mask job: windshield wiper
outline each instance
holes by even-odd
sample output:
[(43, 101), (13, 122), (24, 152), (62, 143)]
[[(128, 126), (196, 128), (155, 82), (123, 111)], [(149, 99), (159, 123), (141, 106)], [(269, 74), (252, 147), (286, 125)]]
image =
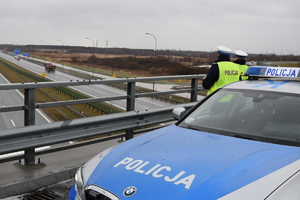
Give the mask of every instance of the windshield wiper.
[(191, 126), (188, 126), (185, 128), (190, 129), (200, 131), (200, 130), (196, 128)]

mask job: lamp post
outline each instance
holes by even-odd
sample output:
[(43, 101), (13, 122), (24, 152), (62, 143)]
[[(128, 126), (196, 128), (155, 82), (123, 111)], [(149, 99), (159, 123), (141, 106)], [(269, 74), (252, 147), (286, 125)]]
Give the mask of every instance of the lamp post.
[[(156, 63), (156, 52), (157, 44), (157, 40), (155, 36), (156, 35), (154, 35), (150, 33), (145, 33), (148, 35), (150, 35), (154, 37), (155, 41), (155, 45), (154, 54), (155, 54), (154, 61), (154, 77), (155, 75), (155, 69), (156, 65), (155, 67)], [(153, 90), (154, 92), (154, 87), (155, 81), (153, 81)]]
[(289, 61), (289, 57), (290, 53), (288, 49), (285, 50), (288, 52), (287, 55), (287, 61)]
[(94, 41), (93, 39), (86, 37), (86, 39), (92, 40), (93, 44), (93, 58), (92, 67), (93, 71), (92, 72), (92, 76), (94, 76), (94, 67), (95, 57), (94, 53), (95, 55)]
[[(63, 50), (62, 52), (62, 70), (63, 68)], [(59, 41), (63, 44), (61, 45), (64, 45), (63, 41), (62, 41), (58, 39), (56, 40)]]
[(262, 55), (262, 60), (265, 60), (263, 58), (264, 58), (263, 54), (264, 48), (261, 52)]
[[(41, 40), (39, 41), (44, 42), (44, 46), (46, 43), (43, 41)], [(45, 62), (45, 57), (44, 59), (44, 64)]]
[(251, 48), (248, 48), (247, 51), (249, 59), (250, 61), (251, 54), (250, 56), (251, 52), (251, 50), (250, 52)]
[(274, 49), (271, 49), (272, 52), (273, 50), (273, 67), (274, 65), (275, 57), (275, 53)]
[(31, 48), (31, 52), (32, 50), (33, 42), (29, 40), (29, 43), (30, 41), (32, 43)]

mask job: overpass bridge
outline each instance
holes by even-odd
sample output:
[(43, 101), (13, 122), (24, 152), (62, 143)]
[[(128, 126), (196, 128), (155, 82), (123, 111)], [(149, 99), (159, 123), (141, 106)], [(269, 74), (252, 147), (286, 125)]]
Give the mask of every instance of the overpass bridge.
[[(25, 94), (24, 99), (24, 104), (0, 108), (0, 112), (24, 111), (25, 126), (1, 131), (0, 136), (0, 170), (1, 177), (0, 186), (0, 198), (5, 198), (24, 193), (31, 192), (37, 189), (51, 185), (61, 181), (68, 180), (73, 177), (78, 166), (85, 162), (98, 153), (108, 147), (132, 138), (136, 135), (152, 130), (143, 127), (151, 127), (154, 129), (166, 124), (173, 122), (172, 109), (179, 106), (189, 109), (199, 100), (198, 92), (202, 90), (198, 85), (198, 81), (205, 75), (191, 75), (186, 76), (147, 77), (141, 78), (127, 78), (104, 80), (63, 81), (59, 82), (10, 84), (0, 84), (0, 90), (8, 90), (23, 89)], [(39, 125), (34, 125), (35, 113), (35, 109), (67, 105), (79, 104), (93, 102), (99, 102), (116, 99), (126, 99), (126, 112), (72, 120)], [(79, 85), (112, 84), (115, 83), (123, 83), (127, 85), (127, 95), (99, 98), (41, 103), (35, 103), (34, 98), (35, 90), (44, 87), (63, 87)], [(139, 111), (135, 110), (135, 98), (163, 95), (180, 94), (189, 94), (191, 103), (188, 103), (161, 108)], [(191, 84), (189, 89), (162, 91), (155, 91), (148, 93), (141, 93), (137, 94), (135, 88), (138, 83), (145, 84), (161, 80), (175, 80), (177, 79), (189, 79)], [(17, 151), (25, 152), (20, 155), (12, 153), (9, 157), (3, 156)], [(83, 142), (76, 142), (90, 137), (97, 138)], [(122, 133), (115, 135), (116, 132)]]

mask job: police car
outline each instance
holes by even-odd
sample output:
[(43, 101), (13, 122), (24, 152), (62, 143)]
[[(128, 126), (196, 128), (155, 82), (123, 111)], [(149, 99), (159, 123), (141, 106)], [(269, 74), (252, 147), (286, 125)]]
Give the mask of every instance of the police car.
[(300, 199), (300, 83), (296, 79), (300, 77), (299, 68), (249, 67), (246, 74), (253, 80), (241, 81), (229, 84), (211, 94), (187, 112), (182, 108), (173, 109), (173, 116), (179, 119), (177, 123), (137, 137), (121, 144), (105, 150), (82, 166), (77, 172), (75, 178), (76, 182), (69, 192), (69, 200), (86, 200), (93, 199), (118, 200), (122, 199), (135, 200), (162, 200), (219, 199), (223, 200), (244, 199), (265, 199), (269, 200), (280, 199)]

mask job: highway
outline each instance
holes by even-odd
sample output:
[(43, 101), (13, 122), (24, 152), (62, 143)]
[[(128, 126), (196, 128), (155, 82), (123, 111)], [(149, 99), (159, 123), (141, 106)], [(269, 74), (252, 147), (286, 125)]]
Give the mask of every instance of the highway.
[[(126, 91), (111, 87), (104, 85), (91, 85), (87, 86), (82, 86), (70, 87), (82, 93), (95, 98), (98, 97), (108, 97), (115, 96), (126, 95)], [(157, 100), (150, 98), (140, 98), (136, 99), (135, 106), (135, 110), (139, 111), (143, 110), (157, 108), (172, 105), (169, 103)], [(39, 65), (21, 59), (20, 61), (15, 60), (12, 56), (6, 54), (0, 53), (0, 57), (1, 57), (28, 70), (40, 75), (45, 71), (43, 67)], [(55, 73), (47, 73), (45, 77), (53, 81), (61, 81), (78, 80), (79, 78), (75, 76), (68, 74), (62, 72), (57, 70)], [(119, 100), (111, 102), (106, 102), (121, 109), (125, 111), (126, 109), (126, 99), (122, 100)], [(62, 66), (65, 68), (70, 68), (67, 66)], [(56, 64), (60, 67), (62, 65)], [(88, 72), (83, 72), (86, 73)]]

